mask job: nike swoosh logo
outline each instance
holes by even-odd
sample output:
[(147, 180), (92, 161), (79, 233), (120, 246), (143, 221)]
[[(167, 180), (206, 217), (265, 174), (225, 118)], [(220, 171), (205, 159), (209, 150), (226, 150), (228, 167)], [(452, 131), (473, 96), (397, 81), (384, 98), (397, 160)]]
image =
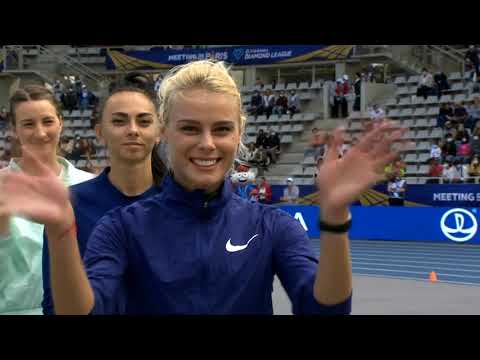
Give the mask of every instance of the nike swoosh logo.
[(226, 248), (227, 252), (233, 253), (236, 252), (241, 251), (247, 248), (252, 240), (253, 240), (260, 235), (258, 234), (256, 234), (250, 239), (248, 241), (245, 245), (237, 245), (239, 246), (233, 245), (231, 244), (231, 240), (230, 238), (226, 244)]

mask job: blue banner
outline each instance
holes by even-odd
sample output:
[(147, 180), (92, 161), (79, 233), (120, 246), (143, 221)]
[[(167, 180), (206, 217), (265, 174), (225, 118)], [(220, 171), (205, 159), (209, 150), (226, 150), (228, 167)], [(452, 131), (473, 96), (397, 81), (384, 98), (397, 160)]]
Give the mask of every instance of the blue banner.
[[(480, 234), (478, 227), (480, 220), (478, 208), (419, 207), (415, 208), (409, 207), (373, 207), (351, 206), (353, 223), (350, 235), (351, 240), (379, 240), (402, 241), (416, 241), (471, 244), (480, 244)], [(319, 206), (282, 206), (281, 208), (290, 214), (301, 223), (311, 238), (317, 238), (321, 235), (317, 224), (320, 213)]]
[(231, 64), (238, 65), (281, 64), (303, 62), (315, 60), (336, 60), (348, 58), (351, 54), (354, 45), (252, 45), (250, 46), (227, 47), (198, 49), (184, 49), (180, 50), (164, 49), (152, 49), (148, 51), (130, 51), (124, 52), (113, 50), (107, 51), (106, 64), (107, 69), (112, 70), (123, 70), (127, 71), (137, 69), (164, 69), (190, 62), (196, 60), (202, 60), (210, 58), (224, 61)]
[[(429, 184), (425, 185), (407, 185), (406, 189), (405, 206), (410, 207), (426, 206), (441, 207), (480, 207), (480, 186), (473, 184)], [(365, 192), (354, 205), (373, 206), (383, 206), (388, 205), (388, 201), (387, 184), (381, 184)], [(300, 204), (305, 205), (311, 205), (316, 203), (316, 186), (299, 186), (300, 194)], [(286, 186), (276, 185), (272, 185), (272, 199), (273, 203), (278, 203), (283, 195), (283, 190)]]

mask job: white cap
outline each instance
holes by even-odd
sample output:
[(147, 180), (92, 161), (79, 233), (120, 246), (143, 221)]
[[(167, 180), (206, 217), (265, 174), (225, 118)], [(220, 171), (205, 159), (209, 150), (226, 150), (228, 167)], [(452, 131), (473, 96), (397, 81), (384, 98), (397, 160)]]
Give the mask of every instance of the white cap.
[(293, 183), (294, 182), (293, 178), (289, 177), (291, 178), (287, 178), (287, 184), (289, 182)]
[(349, 78), (348, 75), (344, 74), (346, 75), (343, 75), (343, 79), (346, 80), (350, 79)]

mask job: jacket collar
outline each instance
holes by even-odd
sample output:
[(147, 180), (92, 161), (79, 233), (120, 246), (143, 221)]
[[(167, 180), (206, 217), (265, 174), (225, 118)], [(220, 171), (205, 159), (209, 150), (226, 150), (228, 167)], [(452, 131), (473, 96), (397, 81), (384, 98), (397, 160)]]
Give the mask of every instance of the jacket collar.
[(173, 211), (195, 216), (206, 217), (214, 216), (218, 212), (225, 206), (232, 196), (232, 185), (229, 179), (226, 177), (216, 196), (209, 196), (203, 190), (187, 191), (179, 184), (174, 180), (171, 173), (165, 177), (162, 185), (163, 191), (162, 190), (163, 197), (169, 208), (174, 209)]

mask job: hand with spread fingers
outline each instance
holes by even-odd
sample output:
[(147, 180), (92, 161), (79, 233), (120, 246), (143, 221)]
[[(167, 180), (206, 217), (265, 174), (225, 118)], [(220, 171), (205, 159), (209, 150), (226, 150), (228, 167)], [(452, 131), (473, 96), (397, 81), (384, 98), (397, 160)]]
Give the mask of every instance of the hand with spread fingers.
[(67, 228), (73, 221), (73, 215), (70, 203), (68, 190), (55, 173), (42, 163), (35, 154), (24, 147), (22, 151), (24, 159), (31, 163), (34, 175), (27, 174), (23, 172), (10, 172), (3, 174), (0, 183), (0, 213), (11, 215), (18, 215), (39, 223), (61, 230)]
[(400, 140), (407, 129), (399, 129), (392, 121), (383, 121), (369, 130), (365, 134), (356, 145), (349, 149), (343, 158), (339, 158), (339, 150), (343, 143), (343, 130), (335, 129), (326, 155), (322, 164), (319, 168), (316, 182), (319, 192), (320, 205), (322, 209), (341, 209), (347, 207), (359, 197), (363, 192), (376, 183), (384, 179), (384, 167), (394, 161), (399, 155), (398, 151), (392, 149), (392, 145)]

